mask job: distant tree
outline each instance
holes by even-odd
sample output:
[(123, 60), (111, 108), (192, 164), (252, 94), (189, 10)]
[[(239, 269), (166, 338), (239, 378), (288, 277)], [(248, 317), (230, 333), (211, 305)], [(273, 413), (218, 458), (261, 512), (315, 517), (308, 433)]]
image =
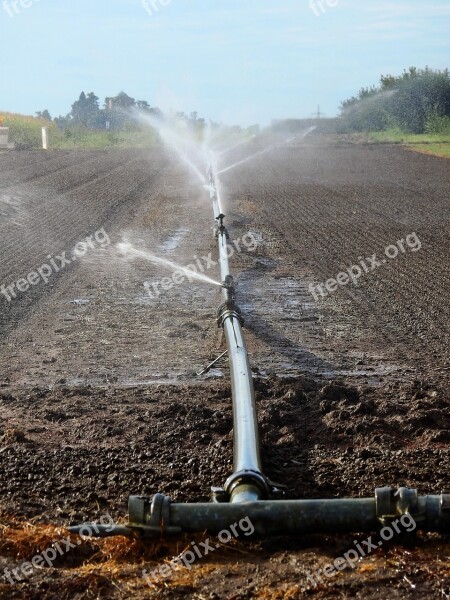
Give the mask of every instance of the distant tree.
[(209, 127), (211, 131), (216, 131), (220, 129), (221, 128), (221, 124), (210, 119), (209, 122)]
[(55, 117), (54, 119), (54, 123), (56, 124), (58, 128), (63, 130), (70, 126), (71, 120), (70, 114), (65, 116), (60, 115), (59, 117)]
[(189, 128), (196, 132), (202, 132), (206, 126), (206, 122), (204, 118), (198, 118), (198, 111), (192, 111), (188, 117), (182, 113), (183, 117)]
[(156, 108), (151, 108), (151, 112), (154, 118), (158, 119), (162, 121), (164, 118), (164, 114), (159, 108), (155, 107)]
[[(99, 108), (99, 98), (92, 92), (86, 94), (83, 90), (78, 99), (72, 105), (70, 113), (65, 116), (56, 117), (54, 121), (58, 128), (65, 130), (66, 135), (71, 135), (72, 127), (84, 127), (89, 129), (108, 128), (112, 130), (134, 130), (139, 128), (140, 124), (132, 113), (133, 109), (138, 109), (143, 112), (151, 114), (155, 118), (163, 120), (166, 116), (156, 107), (152, 107), (147, 100), (137, 100), (122, 91), (115, 96), (106, 97), (103, 108)], [(197, 112), (193, 112), (188, 116), (184, 113), (178, 113), (177, 117), (184, 122), (196, 132), (201, 132), (205, 126), (205, 119), (199, 117)], [(52, 120), (48, 110), (36, 113), (42, 118)]]
[(147, 101), (143, 100), (136, 102), (136, 107), (140, 110), (144, 112), (152, 112), (152, 109), (150, 105)]
[(114, 108), (126, 110), (130, 109), (136, 105), (136, 100), (125, 93), (125, 92), (121, 91), (117, 96), (113, 97), (107, 97), (105, 100), (105, 106), (108, 108)]
[(390, 110), (395, 120), (402, 129), (415, 133), (423, 133), (427, 130), (428, 122), (436, 117), (450, 117), (450, 73), (447, 69), (443, 71), (434, 71), (428, 67), (422, 70), (411, 66), (398, 80), (390, 101)]
[(112, 129), (118, 130), (126, 128), (135, 128), (136, 124), (130, 114), (131, 110), (136, 107), (136, 100), (125, 93), (122, 90), (117, 96), (105, 98), (105, 119), (109, 122), (111, 130)]
[(92, 91), (86, 95), (83, 91), (79, 98), (72, 106), (70, 117), (73, 124), (89, 128), (98, 128), (101, 124), (102, 120), (102, 114), (99, 108), (99, 99)]
[(391, 126), (396, 126), (408, 132), (421, 133), (430, 130), (436, 130), (439, 126), (446, 127), (450, 120), (450, 73), (448, 69), (441, 71), (428, 68), (422, 69), (411, 67), (399, 76), (387, 75), (381, 75), (379, 87), (362, 88), (358, 94), (341, 103), (341, 121), (344, 128), (357, 131), (374, 130), (381, 130)]
[(43, 110), (45, 111), (38, 111), (36, 112), (36, 116), (41, 119), (52, 121), (51, 115), (47, 109)]
[(190, 113), (188, 120), (192, 125), (197, 126), (204, 126), (206, 122), (204, 118), (199, 118), (198, 113), (197, 111), (194, 111)]

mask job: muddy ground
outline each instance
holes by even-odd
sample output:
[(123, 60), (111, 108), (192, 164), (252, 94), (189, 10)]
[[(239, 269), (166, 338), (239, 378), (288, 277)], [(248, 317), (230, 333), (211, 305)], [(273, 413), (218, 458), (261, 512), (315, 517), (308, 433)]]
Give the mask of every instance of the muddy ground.
[[(222, 485), (232, 468), (231, 398), (226, 360), (204, 378), (194, 375), (223, 350), (223, 342), (214, 320), (219, 294), (215, 286), (185, 283), (151, 298), (143, 284), (158, 284), (167, 273), (149, 262), (125, 260), (115, 246), (123, 240), (184, 265), (216, 254), (207, 192), (170, 153), (158, 148), (147, 150), (0, 153), (0, 279), (12, 301), (0, 294), (0, 556), (0, 573), (21, 564), (66, 535), (64, 526), (107, 514), (124, 521), (128, 494), (164, 492), (179, 502), (208, 500), (210, 485)], [(274, 480), (288, 484), (290, 498), (372, 496), (376, 486), (407, 485), (427, 494), (449, 490), (449, 241), (448, 162), (393, 146), (353, 145), (318, 136), (277, 149), (220, 176), (231, 240), (253, 239), (256, 244), (235, 252), (231, 260), (246, 321), (246, 333), (255, 379), (265, 473)], [(368, 536), (308, 536), (301, 539), (241, 540), (150, 588), (142, 577), (142, 569), (152, 570), (190, 544), (190, 536), (144, 548), (137, 542), (84, 542), (48, 568), (36, 570), (20, 583), (0, 582), (0, 598), (445, 598), (450, 596), (450, 544), (444, 536), (422, 534), (394, 545), (385, 544), (355, 566), (315, 586), (307, 577)], [(375, 253), (379, 266), (335, 291), (322, 295), (316, 287)], [(6, 287), (65, 253), (70, 262), (24, 292)], [(253, 143), (222, 159), (224, 167), (261, 148)], [(388, 257), (384, 250), (403, 239), (397, 258)], [(84, 256), (77, 256), (73, 248), (92, 235)], [(217, 266), (207, 272), (217, 280)]]

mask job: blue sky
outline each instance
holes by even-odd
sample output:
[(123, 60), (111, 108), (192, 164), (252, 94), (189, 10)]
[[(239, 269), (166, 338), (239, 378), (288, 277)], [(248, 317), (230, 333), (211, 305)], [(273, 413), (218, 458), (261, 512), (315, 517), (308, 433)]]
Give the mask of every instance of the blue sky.
[(53, 116), (66, 113), (81, 91), (94, 91), (102, 100), (123, 90), (137, 99), (146, 99), (153, 105), (189, 112), (195, 110), (205, 117), (231, 124), (269, 123), (271, 118), (308, 117), (320, 106), (327, 116), (336, 115), (340, 101), (356, 93), (360, 87), (377, 83), (381, 73), (399, 74), (408, 66), (441, 68), (450, 67), (450, 2), (446, 0), (323, 0), (324, 12), (319, 7), (320, 0), (147, 0), (147, 11), (140, 0), (17, 0), (18, 15), (13, 6), (14, 0), (0, 0), (0, 109), (29, 114), (48, 108)]

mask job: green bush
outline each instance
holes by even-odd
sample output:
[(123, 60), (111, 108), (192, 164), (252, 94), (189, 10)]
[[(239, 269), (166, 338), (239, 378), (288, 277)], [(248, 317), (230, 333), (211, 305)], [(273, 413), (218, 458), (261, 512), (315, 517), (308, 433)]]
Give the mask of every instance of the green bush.
[(341, 106), (342, 125), (349, 131), (381, 131), (394, 127), (398, 127), (405, 132), (415, 134), (442, 132), (443, 128), (447, 128), (450, 117), (450, 73), (448, 69), (441, 71), (435, 71), (429, 68), (419, 69), (412, 67), (400, 76), (381, 76), (380, 87), (365, 88), (361, 89), (358, 95), (343, 102)]
[(429, 114), (426, 120), (425, 125), (425, 132), (428, 134), (450, 134), (450, 116), (444, 115), (440, 115), (435, 112)]
[(0, 120), (9, 130), (9, 138), (17, 150), (30, 150), (42, 148), (42, 127), (46, 126), (49, 130), (49, 149), (74, 149), (79, 148), (92, 149), (114, 147), (147, 147), (152, 145), (156, 139), (155, 131), (148, 129), (144, 130), (116, 131), (96, 130), (80, 126), (69, 126), (63, 129), (59, 129), (54, 122), (39, 118), (10, 113), (0, 113)]
[(50, 122), (45, 120), (27, 116), (10, 113), (0, 113), (0, 119), (6, 127), (9, 127), (9, 136), (10, 142), (14, 143), (16, 149), (21, 150), (30, 150), (42, 147), (42, 127), (46, 126), (55, 131), (56, 127)]

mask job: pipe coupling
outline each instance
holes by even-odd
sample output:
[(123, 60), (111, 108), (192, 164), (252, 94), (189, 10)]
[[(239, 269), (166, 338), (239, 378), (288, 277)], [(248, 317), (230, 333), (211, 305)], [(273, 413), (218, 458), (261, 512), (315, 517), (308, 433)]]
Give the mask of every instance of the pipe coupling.
[(414, 519), (416, 523), (420, 523), (427, 524), (431, 530), (435, 530), (435, 525), (439, 524), (438, 530), (445, 531), (450, 529), (450, 493), (443, 493), (438, 497), (439, 501), (437, 502), (426, 499), (431, 497), (420, 498), (416, 489), (411, 489), (403, 487), (396, 489), (388, 487), (377, 488), (375, 492), (377, 518), (383, 526), (387, 526), (394, 520), (403, 515), (410, 514)]
[(236, 318), (242, 327), (244, 326), (244, 319), (242, 313), (240, 309), (234, 300), (229, 300), (219, 306), (217, 313), (217, 322), (219, 327), (223, 327), (226, 320)]
[(171, 502), (170, 498), (162, 494), (155, 494), (151, 499), (144, 496), (130, 496), (128, 504), (129, 514), (129, 522), (128, 527), (139, 532), (141, 536), (151, 538), (166, 534), (170, 535), (179, 533), (182, 531), (180, 527), (174, 527), (170, 525), (170, 506)]
[(376, 509), (377, 518), (383, 526), (386, 526), (395, 519), (405, 514), (417, 514), (418, 510), (418, 497), (417, 490), (403, 487), (398, 489), (387, 487), (384, 487), (375, 489)]
[(261, 499), (281, 499), (286, 495), (287, 487), (283, 485), (272, 482), (264, 475), (258, 471), (248, 470), (241, 470), (229, 476), (225, 483), (224, 490), (227, 497), (230, 498), (233, 492), (240, 486), (246, 486), (250, 485), (258, 488), (261, 492)]

